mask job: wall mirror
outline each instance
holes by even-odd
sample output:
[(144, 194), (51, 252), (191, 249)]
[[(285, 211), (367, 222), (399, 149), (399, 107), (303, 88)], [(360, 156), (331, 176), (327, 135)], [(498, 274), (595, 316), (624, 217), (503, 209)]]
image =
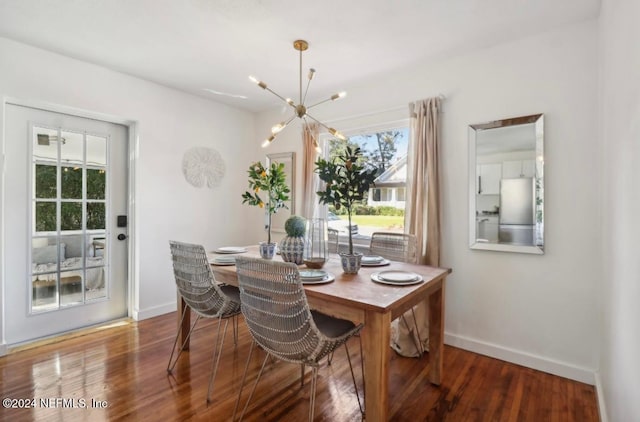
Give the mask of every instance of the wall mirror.
[[(266, 158), (266, 164), (267, 168), (270, 167), (272, 162), (283, 163), (286, 176), (286, 182), (290, 189), (289, 200), (285, 202), (286, 208), (281, 209), (276, 213), (272, 215), (272, 232), (279, 233), (285, 233), (284, 225), (288, 217), (289, 217), (295, 213), (295, 152), (286, 152), (284, 153), (280, 153), (268, 154)], [(268, 224), (268, 211), (265, 215), (265, 229)]]
[(531, 115), (470, 125), (469, 130), (469, 242), (472, 249), (540, 254), (544, 254), (544, 159), (543, 150), (544, 126), (542, 114)]

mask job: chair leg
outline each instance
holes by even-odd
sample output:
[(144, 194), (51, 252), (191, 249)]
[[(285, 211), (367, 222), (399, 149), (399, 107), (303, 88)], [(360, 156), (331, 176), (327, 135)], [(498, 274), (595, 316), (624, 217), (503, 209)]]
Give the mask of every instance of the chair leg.
[[(255, 391), (258, 383), (260, 379), (265, 367), (270, 355), (269, 356), (268, 352), (263, 361), (261, 368), (255, 381), (251, 391), (243, 409), (242, 413), (241, 413), (239, 421), (241, 421), (246, 411)], [(245, 370), (248, 368), (248, 363), (250, 362), (247, 362), (247, 367)], [(243, 385), (244, 383), (244, 378), (243, 380)], [(245, 371), (245, 376), (246, 376), (246, 372)], [(239, 400), (240, 396), (238, 399)]]
[(304, 387), (304, 382), (305, 368), (305, 364), (301, 364), (301, 388)]
[(185, 347), (189, 340), (195, 326), (200, 318), (199, 314), (191, 326), (185, 340), (181, 346), (178, 354), (172, 364), (172, 361), (175, 351), (178, 339), (182, 331), (182, 323), (184, 320), (186, 314), (190, 309), (187, 307), (185, 307), (180, 322), (178, 331), (175, 338), (167, 368), (167, 372), (171, 373), (174, 367), (182, 353)]
[(315, 399), (317, 387), (318, 366), (312, 366), (312, 377), (310, 397), (309, 422), (313, 422), (314, 417)]
[[(417, 323), (417, 319), (416, 321), (414, 313), (414, 329), (412, 330), (403, 313), (400, 318), (406, 327), (413, 342), (419, 357), (423, 355), (424, 351), (421, 343), (419, 334), (417, 332), (418, 328)], [(414, 333), (415, 330), (415, 335)]]
[(236, 415), (241, 396), (244, 386), (249, 365), (255, 344), (254, 340), (253, 342), (252, 340), (250, 347), (246, 363), (245, 368), (241, 382), (240, 388), (233, 412), (232, 421), (235, 421), (235, 415)]
[(211, 403), (211, 395), (213, 388), (217, 371), (223, 348), (224, 340), (226, 336), (227, 328), (229, 320), (225, 318), (225, 323), (222, 338), (220, 338), (220, 331), (222, 320), (222, 318), (218, 318), (218, 326), (216, 334), (216, 340), (212, 360), (212, 366), (208, 389), (207, 398), (207, 403)]
[[(358, 402), (359, 407), (362, 415), (364, 416), (365, 412), (359, 396), (356, 380), (352, 365), (348, 348), (347, 342), (345, 342), (344, 345), (349, 365), (352, 378), (354, 384), (355, 392)], [(364, 389), (364, 370), (363, 365), (361, 365), (362, 373), (363, 385)], [(362, 354), (362, 348), (360, 348), (361, 355), (361, 359), (363, 359)], [(360, 344), (361, 346), (361, 339)]]

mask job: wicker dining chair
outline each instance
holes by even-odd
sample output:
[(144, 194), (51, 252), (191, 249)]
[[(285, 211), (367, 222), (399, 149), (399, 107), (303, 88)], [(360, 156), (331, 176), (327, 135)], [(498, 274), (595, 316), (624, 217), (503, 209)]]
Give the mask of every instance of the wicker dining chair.
[[(313, 421), (318, 370), (322, 359), (344, 344), (360, 410), (364, 417), (363, 403), (361, 403), (347, 344), (349, 339), (359, 333), (363, 325), (329, 316), (316, 311), (310, 310), (297, 266), (292, 263), (265, 260), (246, 257), (237, 257), (236, 264), (241, 302), (241, 310), (253, 339), (234, 411), (234, 421), (246, 379), (252, 353), (256, 344), (267, 352), (254, 384), (240, 416), (242, 420), (267, 362), (270, 356), (283, 361), (301, 365), (301, 384), (304, 384), (304, 374), (305, 364), (312, 367), (312, 375), (310, 397), (309, 421)], [(360, 341), (360, 352), (362, 358), (362, 345)], [(361, 366), (363, 381), (364, 372)]]
[[(237, 317), (240, 313), (240, 302), (238, 287), (216, 283), (204, 247), (200, 245), (171, 241), (170, 246), (172, 257), (175, 280), (179, 294), (188, 306), (183, 307), (182, 319), (176, 336), (167, 368), (167, 372), (171, 373), (191, 336), (198, 321), (202, 318), (218, 318), (216, 337), (212, 360), (212, 366), (207, 395), (207, 402), (211, 402), (211, 395), (221, 355), (229, 319), (232, 319), (234, 343), (237, 346), (238, 321)], [(183, 343), (180, 347), (177, 356), (173, 359), (185, 316), (191, 308), (197, 317), (191, 326)], [(222, 337), (220, 336), (221, 322), (225, 321)]]
[[(387, 259), (409, 263), (413, 264), (417, 263), (417, 239), (415, 235), (411, 234), (388, 232), (374, 232), (371, 236), (370, 246), (369, 251), (371, 255), (377, 255)], [(414, 324), (414, 329), (412, 330), (404, 314), (400, 318), (409, 332), (419, 357), (425, 352), (424, 344), (421, 338), (414, 309), (412, 307), (411, 312)]]

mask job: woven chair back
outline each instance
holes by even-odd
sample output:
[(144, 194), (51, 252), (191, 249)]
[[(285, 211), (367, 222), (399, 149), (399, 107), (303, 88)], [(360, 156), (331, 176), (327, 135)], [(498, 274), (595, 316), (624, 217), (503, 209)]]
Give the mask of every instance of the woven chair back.
[(412, 263), (417, 263), (417, 241), (415, 235), (410, 234), (387, 232), (374, 232), (371, 237), (370, 252), (373, 255), (378, 255), (391, 260)]
[(179, 293), (191, 309), (199, 315), (207, 317), (222, 317), (237, 311), (237, 303), (232, 302), (222, 291), (216, 283), (204, 247), (200, 245), (171, 241), (170, 246), (172, 257), (175, 280)]
[[(242, 312), (250, 332), (255, 341), (268, 352), (285, 361), (315, 365), (318, 357), (326, 354), (324, 338), (314, 323), (296, 264), (290, 263), (278, 262), (239, 256), (236, 261)], [(336, 345), (325, 345), (334, 349)]]

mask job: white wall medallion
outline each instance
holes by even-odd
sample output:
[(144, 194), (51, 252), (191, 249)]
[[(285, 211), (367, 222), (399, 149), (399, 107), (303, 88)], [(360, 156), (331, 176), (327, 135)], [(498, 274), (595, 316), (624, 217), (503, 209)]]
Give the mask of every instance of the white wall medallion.
[(226, 170), (224, 161), (218, 151), (214, 149), (205, 147), (195, 147), (185, 151), (182, 162), (182, 171), (187, 182), (193, 186), (198, 188), (203, 187), (213, 188), (218, 187), (223, 178)]

